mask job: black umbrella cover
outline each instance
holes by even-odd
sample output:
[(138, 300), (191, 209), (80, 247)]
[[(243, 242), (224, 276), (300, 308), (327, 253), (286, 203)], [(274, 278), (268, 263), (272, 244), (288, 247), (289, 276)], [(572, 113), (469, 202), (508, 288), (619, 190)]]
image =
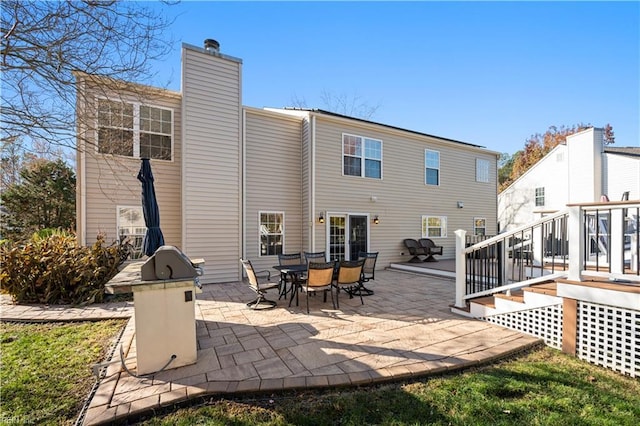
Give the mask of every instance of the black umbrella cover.
[(159, 210), (155, 193), (154, 180), (149, 159), (142, 159), (141, 169), (138, 174), (137, 178), (142, 184), (142, 201), (143, 213), (147, 230), (143, 242), (143, 253), (148, 256), (153, 255), (158, 248), (164, 244), (164, 239), (163, 234), (160, 228), (160, 221)]

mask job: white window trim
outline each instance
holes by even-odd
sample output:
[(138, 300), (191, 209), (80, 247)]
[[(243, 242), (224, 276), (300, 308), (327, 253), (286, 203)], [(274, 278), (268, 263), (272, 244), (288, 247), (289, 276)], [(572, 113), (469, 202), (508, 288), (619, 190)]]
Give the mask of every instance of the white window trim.
[[(128, 158), (140, 159), (140, 107), (144, 106), (158, 109), (171, 111), (171, 160), (153, 158), (154, 161), (160, 161), (173, 162), (175, 153), (175, 109), (171, 107), (157, 105), (138, 102), (127, 100), (104, 97), (96, 97), (96, 103), (95, 130), (94, 134), (95, 142), (95, 152), (100, 155)], [(117, 154), (103, 153), (99, 152), (99, 146), (98, 133), (100, 127), (98, 109), (98, 101), (103, 100), (114, 102), (118, 102), (133, 105), (133, 157)], [(148, 131), (143, 133), (166, 135), (167, 134)], [(105, 126), (113, 129), (114, 127)]]
[[(534, 190), (534, 206), (539, 207), (544, 207), (546, 202), (545, 198), (546, 196), (545, 192), (545, 187), (535, 187)], [(542, 194), (540, 197), (538, 194), (538, 190), (541, 190)], [(538, 199), (541, 198), (542, 202), (541, 204), (538, 204)]]
[[(349, 136), (362, 139), (362, 155), (359, 157), (361, 161), (361, 171), (360, 178), (364, 178), (378, 180), (383, 180), (383, 160), (384, 144), (382, 140), (370, 137), (347, 133), (342, 133), (342, 150), (341, 154), (342, 170), (342, 175), (350, 177), (357, 177), (359, 176), (349, 175), (345, 174), (344, 165), (344, 158), (346, 155), (344, 149), (345, 140), (345, 136)], [(380, 143), (380, 159), (374, 158), (367, 158), (365, 154), (366, 150), (366, 140), (376, 141)], [(380, 178), (370, 177), (366, 176), (366, 172), (365, 168), (367, 159), (376, 161), (380, 161)], [(357, 157), (355, 156), (349, 156), (352, 157)]]
[[(285, 211), (280, 211), (262, 210), (258, 212), (258, 225), (257, 229), (258, 237), (257, 235), (258, 243), (258, 257), (272, 257), (278, 255), (272, 255), (268, 254), (266, 255), (262, 255), (261, 250), (261, 236), (262, 236), (260, 228), (261, 226), (261, 214), (282, 214), (282, 233), (281, 231), (282, 238), (282, 253), (286, 253), (285, 248), (285, 242), (286, 238), (285, 237), (286, 233), (285, 224)], [(273, 235), (278, 235), (276, 234), (270, 234)]]
[[(424, 184), (430, 186), (436, 187), (441, 185), (442, 176), (441, 173), (441, 155), (440, 151), (435, 150), (431, 149), (425, 149), (424, 154), (424, 170), (423, 168)], [(438, 182), (436, 185), (427, 183), (426, 169), (434, 169), (438, 171)], [(427, 166), (427, 152), (433, 152), (438, 154), (438, 165), (437, 169)]]
[[(448, 225), (446, 216), (432, 215), (423, 215), (421, 221), (421, 230), (422, 238), (436, 239), (443, 238), (447, 238), (447, 225)], [(428, 233), (429, 226), (423, 226), (425, 220), (428, 224), (428, 218), (437, 218), (445, 225), (439, 229), (442, 229), (442, 235), (438, 236), (439, 237), (433, 236), (429, 236)]]
[(490, 164), (489, 160), (478, 158), (476, 158), (476, 182), (487, 183), (490, 181), (489, 175), (490, 173)]
[[(478, 235), (476, 231), (478, 230), (476, 229), (484, 229), (484, 234), (481, 235), (486, 235), (487, 227), (487, 221), (485, 217), (474, 217), (473, 220), (473, 235)], [(476, 221), (478, 220), (483, 220), (484, 222), (484, 226), (482, 227), (477, 227), (476, 225)]]

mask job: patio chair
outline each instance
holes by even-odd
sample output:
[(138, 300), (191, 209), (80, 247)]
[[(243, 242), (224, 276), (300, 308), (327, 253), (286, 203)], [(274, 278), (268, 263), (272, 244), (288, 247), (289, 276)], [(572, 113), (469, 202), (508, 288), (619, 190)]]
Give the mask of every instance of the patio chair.
[(332, 303), (334, 310), (335, 308), (335, 302), (333, 297), (332, 286), (334, 267), (334, 263), (328, 263), (310, 262), (308, 265), (307, 278), (298, 288), (306, 293), (307, 314), (309, 314), (309, 292), (314, 294), (319, 291), (324, 291), (324, 302), (326, 302), (326, 295), (327, 291), (331, 293)]
[(275, 307), (277, 303), (274, 301), (267, 300), (264, 295), (267, 290), (280, 287), (278, 282), (270, 282), (271, 278), (271, 274), (268, 270), (260, 271), (255, 271), (250, 261), (241, 258), (240, 260), (246, 272), (250, 287), (257, 294), (257, 298), (253, 301), (249, 302), (246, 304), (249, 308), (256, 309), (270, 309)]
[(378, 252), (359, 252), (358, 256), (358, 260), (364, 260), (361, 276), (361, 281), (357, 287), (352, 291), (352, 295), (356, 295), (367, 296), (374, 294), (374, 291), (365, 287), (364, 283), (375, 279), (375, 267), (378, 255)]
[(428, 256), (426, 249), (419, 244), (415, 239), (404, 239), (404, 243), (405, 247), (409, 250), (409, 254), (413, 256), (409, 261), (415, 263), (424, 261), (418, 256)]
[(308, 252), (304, 251), (304, 256), (306, 263), (326, 263), (326, 253), (325, 251), (317, 252)]
[[(351, 298), (355, 293), (355, 289), (362, 284), (362, 271), (365, 260), (361, 259), (356, 261), (340, 261), (338, 270), (337, 277), (333, 284), (336, 290), (336, 305), (339, 310), (339, 295), (340, 289), (345, 289)], [(361, 304), (364, 304), (361, 292), (359, 293)]]
[(437, 246), (431, 239), (425, 238), (420, 238), (419, 241), (420, 246), (424, 248), (428, 257), (423, 262), (437, 262), (437, 259), (434, 258), (433, 255), (443, 255), (443, 246)]
[[(292, 253), (288, 254), (278, 254), (279, 266), (291, 265), (299, 265), (304, 263), (300, 253)], [(281, 274), (280, 277), (281, 288), (281, 292), (280, 299), (284, 296), (286, 297), (287, 291), (287, 283), (292, 283), (293, 278), (289, 275), (285, 274)]]

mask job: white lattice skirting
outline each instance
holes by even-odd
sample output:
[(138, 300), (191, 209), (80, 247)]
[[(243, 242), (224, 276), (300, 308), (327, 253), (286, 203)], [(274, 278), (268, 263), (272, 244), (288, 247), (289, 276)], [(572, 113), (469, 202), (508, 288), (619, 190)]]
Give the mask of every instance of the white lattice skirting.
[(526, 310), (507, 313), (499, 314), (484, 318), (486, 321), (514, 330), (535, 336), (544, 340), (545, 344), (554, 348), (561, 350), (562, 346), (562, 322), (563, 314), (562, 303), (553, 305)]
[[(579, 300), (578, 305), (576, 331), (576, 354), (579, 358), (594, 364), (602, 366), (632, 377), (640, 377), (640, 311), (614, 307), (586, 302)], [(562, 323), (563, 313), (562, 304), (549, 306), (485, 317), (484, 320), (507, 328), (529, 334), (543, 339), (546, 345), (561, 350), (562, 346)]]
[(640, 311), (620, 308), (580, 301), (578, 302), (577, 335), (576, 353), (578, 357), (592, 363), (603, 366), (633, 377), (640, 377)]

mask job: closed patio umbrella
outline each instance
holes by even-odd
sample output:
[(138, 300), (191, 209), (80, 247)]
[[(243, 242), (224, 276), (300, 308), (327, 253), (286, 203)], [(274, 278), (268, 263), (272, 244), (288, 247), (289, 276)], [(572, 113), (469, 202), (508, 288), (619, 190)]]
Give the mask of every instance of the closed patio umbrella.
[(154, 180), (149, 159), (143, 157), (140, 171), (137, 177), (142, 184), (142, 201), (143, 213), (147, 230), (143, 242), (142, 250), (145, 255), (149, 256), (153, 255), (158, 248), (164, 244), (164, 238), (160, 226), (159, 210), (155, 193)]

